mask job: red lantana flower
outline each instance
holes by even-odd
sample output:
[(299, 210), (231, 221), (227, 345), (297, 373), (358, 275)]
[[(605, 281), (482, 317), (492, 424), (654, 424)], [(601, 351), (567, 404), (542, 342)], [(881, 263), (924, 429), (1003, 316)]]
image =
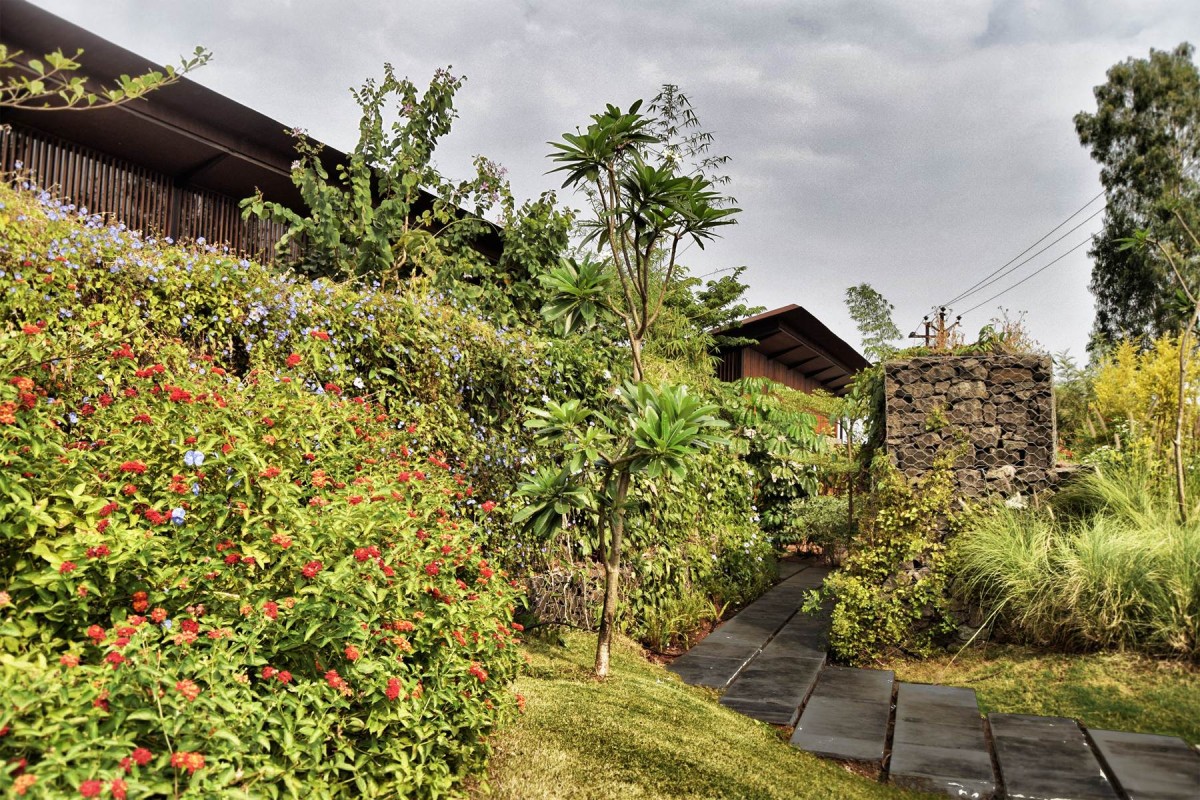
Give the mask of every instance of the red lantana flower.
[(302, 357), (298, 353), (293, 353), (288, 356), (286, 360), (286, 364), (289, 368), (293, 368), (299, 365), (302, 361)]
[(79, 792), (82, 797), (89, 798), (98, 797), (103, 790), (103, 784), (100, 780), (94, 779), (90, 779), (81, 783), (79, 787)]
[(147, 466), (145, 463), (138, 460), (130, 460), (122, 463), (119, 468), (120, 472), (143, 474), (147, 470)]
[(178, 751), (172, 754), (170, 762), (171, 766), (177, 769), (186, 769), (191, 775), (205, 766), (205, 760), (202, 754), (195, 752)]
[(199, 686), (189, 679), (184, 679), (177, 682), (175, 686), (176, 690), (188, 701), (193, 702), (199, 697), (201, 690)]
[(319, 561), (314, 560), (307, 563), (302, 570), (303, 576), (308, 579), (313, 579), (323, 568), (323, 564)]

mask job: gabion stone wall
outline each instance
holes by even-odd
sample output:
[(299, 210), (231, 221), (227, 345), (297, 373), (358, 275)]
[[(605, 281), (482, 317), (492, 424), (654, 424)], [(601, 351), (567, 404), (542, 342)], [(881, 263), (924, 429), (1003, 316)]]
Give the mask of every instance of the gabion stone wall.
[(885, 365), (886, 448), (894, 464), (908, 477), (915, 477), (930, 469), (936, 456), (956, 448), (961, 457), (955, 462), (958, 495), (973, 499), (996, 491), (1007, 496), (1036, 493), (1057, 483), (1055, 410), (1052, 389), (1052, 366), (1049, 356), (994, 355), (970, 356), (930, 356), (890, 362)]

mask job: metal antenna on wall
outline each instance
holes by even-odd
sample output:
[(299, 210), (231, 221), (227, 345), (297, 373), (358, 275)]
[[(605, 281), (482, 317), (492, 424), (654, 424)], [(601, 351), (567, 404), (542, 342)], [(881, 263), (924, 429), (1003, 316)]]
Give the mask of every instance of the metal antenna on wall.
[(923, 333), (914, 332), (910, 333), (908, 338), (922, 339), (926, 347), (939, 351), (947, 349), (953, 332), (961, 323), (961, 315), (957, 316), (952, 324), (947, 325), (947, 307), (941, 306), (938, 310), (936, 320), (931, 320), (927, 314), (921, 322), (924, 329)]

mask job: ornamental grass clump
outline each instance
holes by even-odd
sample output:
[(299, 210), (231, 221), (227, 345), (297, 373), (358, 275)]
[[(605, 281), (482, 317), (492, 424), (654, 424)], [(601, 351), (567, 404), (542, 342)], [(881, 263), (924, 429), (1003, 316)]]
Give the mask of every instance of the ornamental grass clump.
[(961, 593), (979, 606), (985, 617), (995, 619), (1004, 633), (1020, 640), (1049, 644), (1068, 649), (1119, 648), (1192, 659), (1200, 658), (1200, 524), (1179, 522), (1167, 483), (1150, 481), (1144, 465), (1135, 461), (1109, 463), (1082, 477), (1060, 495), (1050, 508), (1019, 510), (1000, 508), (978, 519), (955, 541), (953, 559)]

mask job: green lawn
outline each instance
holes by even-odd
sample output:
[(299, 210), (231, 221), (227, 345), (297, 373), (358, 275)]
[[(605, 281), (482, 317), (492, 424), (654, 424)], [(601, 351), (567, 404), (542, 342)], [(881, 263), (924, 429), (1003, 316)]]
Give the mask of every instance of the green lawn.
[(1195, 744), (1200, 742), (1200, 670), (1183, 662), (1158, 660), (1126, 653), (1048, 654), (1021, 647), (989, 645), (966, 650), (956, 658), (947, 655), (922, 661), (896, 661), (886, 666), (896, 671), (897, 680), (954, 685), (975, 689), (982, 711), (1066, 716), (1078, 719), (1090, 727), (1175, 735)]
[(689, 798), (750, 800), (757, 798), (854, 800), (876, 798), (914, 798), (924, 796), (883, 786), (791, 748), (776, 729), (720, 707), (714, 692), (686, 686), (665, 669), (645, 661), (636, 645), (621, 643), (614, 654), (614, 675), (602, 684), (589, 678), (595, 638), (578, 633), (565, 636), (565, 647), (532, 642), (526, 646), (532, 660), (527, 675), (518, 680), (516, 689), (527, 697), (526, 714), (494, 738), (495, 754), (490, 772), (491, 793), (477, 788), (474, 798), (511, 798), (515, 800), (606, 798)]

